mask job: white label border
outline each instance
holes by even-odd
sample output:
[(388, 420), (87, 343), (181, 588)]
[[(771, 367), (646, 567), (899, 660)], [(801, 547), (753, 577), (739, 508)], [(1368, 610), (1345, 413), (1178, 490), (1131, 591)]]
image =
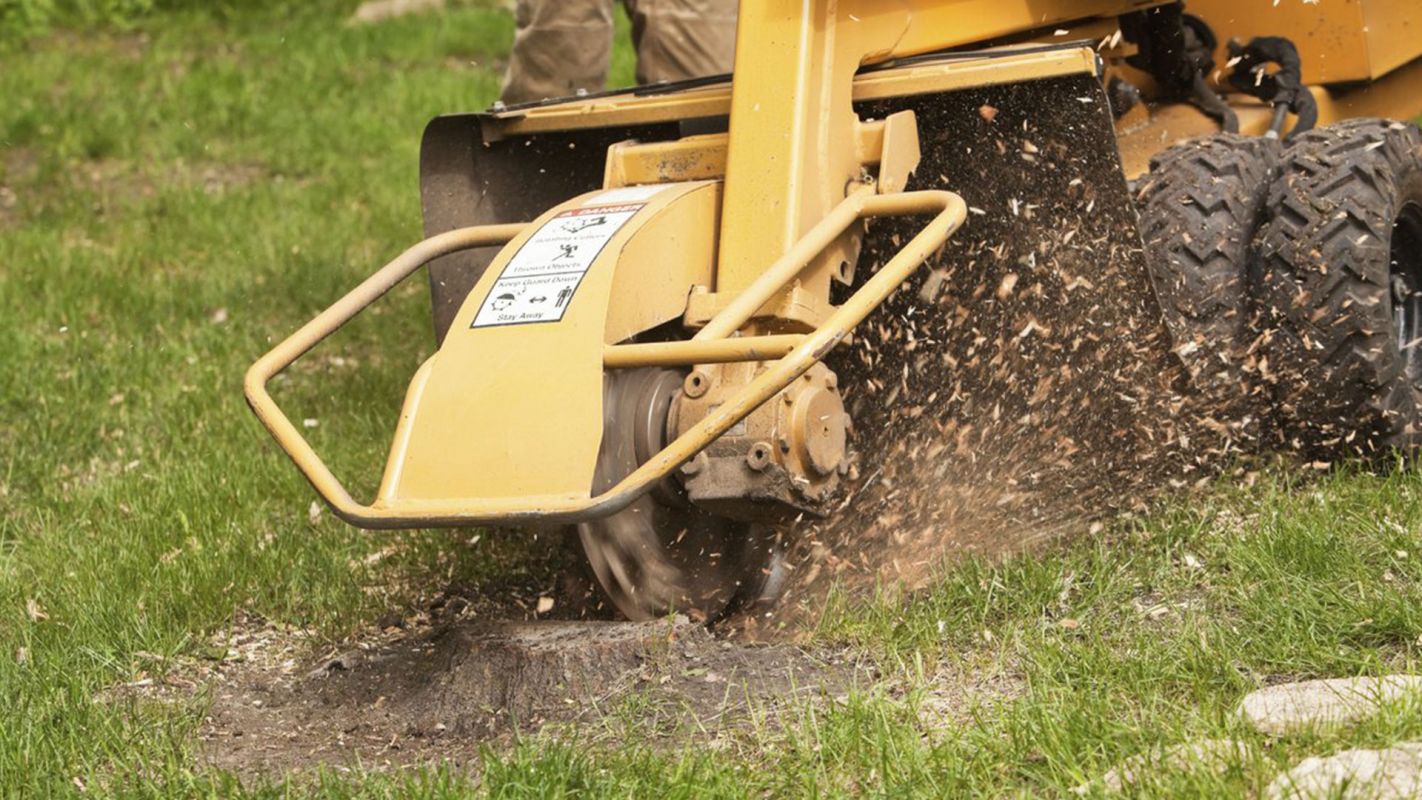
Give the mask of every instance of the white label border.
[[(561, 322), (587, 272), (602, 254), (608, 244), (633, 217), (644, 208), (645, 203), (613, 206), (585, 207), (564, 211), (546, 222), (526, 240), (504, 266), (486, 294), (469, 327), (475, 329)], [(602, 220), (591, 225), (573, 226), (569, 220)], [(573, 259), (565, 264), (554, 264), (560, 257)], [(601, 230), (591, 230), (600, 225), (609, 225)]]

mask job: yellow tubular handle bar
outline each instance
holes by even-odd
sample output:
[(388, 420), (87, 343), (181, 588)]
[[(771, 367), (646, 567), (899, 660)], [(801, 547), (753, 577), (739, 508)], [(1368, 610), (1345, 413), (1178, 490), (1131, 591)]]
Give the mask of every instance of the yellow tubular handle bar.
[[(411, 247), (257, 361), (249, 370), (243, 383), (247, 400), (260, 420), (337, 515), (356, 526), (371, 528), (450, 527), (485, 525), (567, 524), (608, 516), (625, 508), (821, 360), (928, 259), (965, 222), (967, 207), (959, 195), (945, 191), (917, 191), (879, 195), (858, 192), (845, 199), (690, 341), (666, 344), (650, 352), (631, 345), (606, 347), (604, 368), (625, 368), (656, 364), (692, 364), (697, 356), (720, 355), (713, 360), (759, 360), (768, 353), (785, 353), (750, 383), (609, 490), (599, 495), (525, 498), (462, 498), (368, 506), (355, 501), (271, 398), (266, 383), (426, 263), (449, 253), (509, 242), (528, 226), (524, 224), (469, 227), (434, 236)], [(816, 330), (804, 336), (749, 337), (743, 340), (727, 339), (777, 291), (796, 277), (818, 254), (860, 218), (931, 214), (935, 216)]]

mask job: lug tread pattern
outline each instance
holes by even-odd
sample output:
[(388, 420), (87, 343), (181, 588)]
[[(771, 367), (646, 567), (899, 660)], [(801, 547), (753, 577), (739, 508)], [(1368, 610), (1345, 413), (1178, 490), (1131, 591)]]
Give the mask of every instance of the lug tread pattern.
[(1289, 438), (1309, 456), (1326, 459), (1414, 449), (1422, 439), (1418, 432), (1422, 395), (1411, 383), (1395, 338), (1389, 295), (1392, 227), (1404, 202), (1422, 202), (1417, 190), (1422, 186), (1422, 133), (1413, 125), (1388, 120), (1354, 119), (1299, 135), (1283, 153), (1283, 168), (1270, 191), (1271, 220), (1259, 233), (1259, 298), (1267, 314), (1266, 348), (1273, 366), (1272, 379)]
[(1136, 196), (1151, 277), (1178, 354), (1190, 370), (1195, 386), (1211, 398), (1211, 405), (1226, 421), (1262, 423), (1268, 416), (1269, 395), (1260, 375), (1262, 365), (1254, 347), (1257, 336), (1256, 317), (1248, 272), (1255, 236), (1264, 219), (1269, 186), (1277, 169), (1279, 144), (1273, 140), (1229, 134), (1219, 134), (1173, 146), (1152, 159), (1150, 171), (1140, 184)]

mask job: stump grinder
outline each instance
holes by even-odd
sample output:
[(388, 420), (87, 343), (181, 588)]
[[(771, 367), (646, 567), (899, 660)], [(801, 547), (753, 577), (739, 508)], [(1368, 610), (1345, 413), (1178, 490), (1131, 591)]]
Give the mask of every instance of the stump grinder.
[[(773, 599), (785, 581), (784, 552), (838, 524), (857, 535), (952, 537), (970, 515), (1008, 525), (1050, 525), (1049, 500), (1106, 508), (1161, 463), (1188, 480), (1202, 448), (1228, 455), (1267, 440), (1322, 457), (1392, 452), (1415, 443), (1422, 394), (1422, 135), (1407, 121), (1422, 112), (1422, 4), (1414, 0), (1187, 0), (741, 0), (735, 74), (437, 117), (425, 129), (420, 162), (425, 238), (255, 362), (245, 392), (260, 419), (337, 516), (360, 528), (491, 527), (575, 530), (596, 580), (621, 614), (640, 619), (679, 610), (707, 620)], [(423, 266), (428, 266), (438, 350), (413, 374), (375, 500), (354, 500), (267, 392), (270, 379)]]

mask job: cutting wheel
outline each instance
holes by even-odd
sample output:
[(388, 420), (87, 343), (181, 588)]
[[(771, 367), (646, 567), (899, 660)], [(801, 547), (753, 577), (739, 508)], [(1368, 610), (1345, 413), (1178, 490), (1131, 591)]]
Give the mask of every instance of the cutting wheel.
[[(630, 620), (650, 619), (676, 612), (710, 622), (731, 612), (773, 601), (783, 581), (782, 553), (776, 534), (760, 526), (737, 522), (705, 513), (687, 502), (676, 479), (670, 478), (618, 514), (577, 526), (591, 571), (611, 603)], [(683, 373), (666, 369), (648, 368), (610, 372), (605, 382), (604, 435), (597, 466), (595, 491), (606, 491), (665, 445), (671, 405), (683, 385)]]

